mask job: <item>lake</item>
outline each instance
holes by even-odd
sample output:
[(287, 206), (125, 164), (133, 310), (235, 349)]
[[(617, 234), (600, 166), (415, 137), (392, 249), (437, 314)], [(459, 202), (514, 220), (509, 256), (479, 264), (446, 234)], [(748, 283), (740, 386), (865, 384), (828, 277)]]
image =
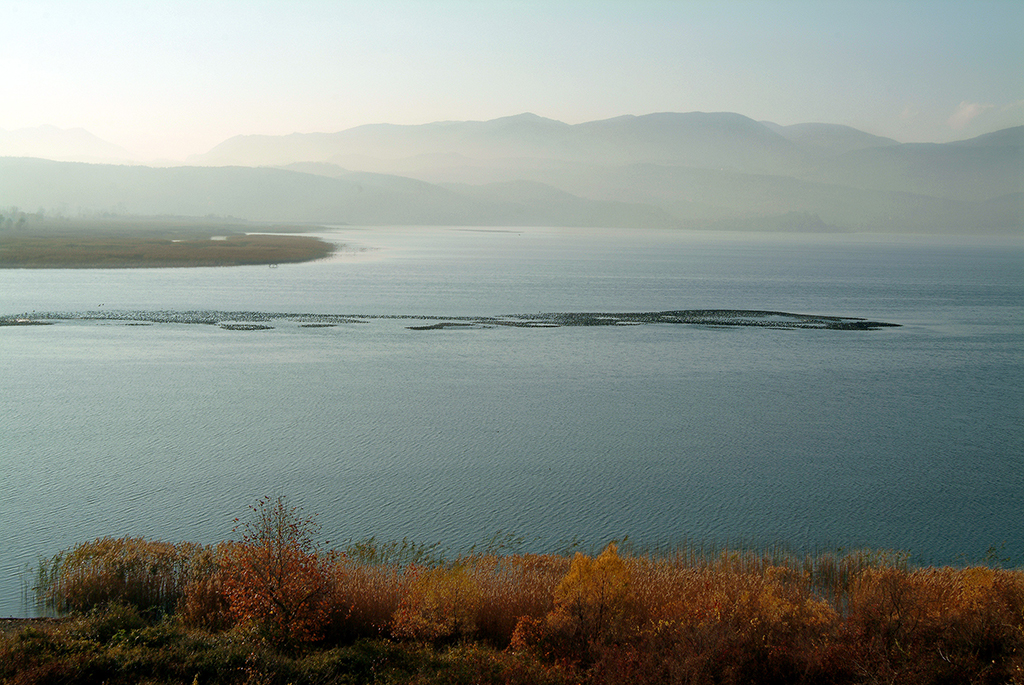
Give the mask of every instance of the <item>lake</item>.
[[(260, 497), (280, 494), (317, 516), (327, 541), (408, 539), (458, 552), (501, 533), (522, 535), (524, 551), (560, 550), (577, 540), (592, 548), (624, 536), (647, 548), (697, 540), (720, 545), (788, 545), (798, 551), (866, 547), (906, 550), (920, 563), (976, 562), (993, 544), (1020, 563), (1024, 552), (1024, 239), (762, 234), (535, 228), (341, 227), (321, 235), (343, 247), (329, 260), (267, 268), (0, 271), (0, 316), (56, 317), (51, 325), (0, 327), (0, 616), (24, 615), (24, 570), (67, 546), (111, 534), (211, 543), (231, 537), (232, 520)], [(495, 326), (494, 317), (556, 313), (618, 314), (692, 309), (760, 310), (868, 319), (900, 325), (870, 330), (679, 324), (572, 326)]]

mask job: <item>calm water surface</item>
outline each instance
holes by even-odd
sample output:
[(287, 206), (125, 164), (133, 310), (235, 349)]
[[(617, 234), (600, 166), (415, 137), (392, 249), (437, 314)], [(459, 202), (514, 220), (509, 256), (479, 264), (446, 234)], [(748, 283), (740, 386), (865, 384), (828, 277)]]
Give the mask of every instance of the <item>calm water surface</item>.
[[(318, 516), (330, 541), (367, 537), (437, 542), (456, 551), (503, 531), (526, 535), (529, 549), (558, 549), (575, 537), (595, 545), (625, 535), (650, 546), (692, 539), (808, 548), (871, 546), (909, 550), (920, 561), (944, 563), (981, 557), (989, 546), (1005, 543), (1005, 556), (1024, 553), (1024, 240), (718, 234), (557, 229), (341, 228), (327, 236), (345, 247), (329, 261), (272, 268), (0, 271), (0, 316), (35, 312), (220, 311), (339, 314), (363, 317), (362, 322), (317, 329), (275, 318), (271, 330), (234, 331), (210, 325), (70, 319), (46, 326), (0, 328), (0, 616), (25, 614), (21, 593), (25, 568), (69, 545), (106, 535), (213, 542), (230, 537), (231, 521), (260, 496), (282, 494)], [(767, 310), (859, 317), (901, 324), (876, 331), (785, 330), (670, 325), (410, 330), (417, 317), (491, 316), (545, 312), (631, 312), (710, 308)]]

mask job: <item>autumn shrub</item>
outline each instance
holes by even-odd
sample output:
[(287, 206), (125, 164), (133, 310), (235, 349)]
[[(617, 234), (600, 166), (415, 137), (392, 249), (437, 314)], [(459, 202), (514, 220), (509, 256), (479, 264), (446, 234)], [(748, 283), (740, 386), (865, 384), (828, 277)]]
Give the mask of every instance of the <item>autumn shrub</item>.
[(464, 562), (451, 565), (432, 568), (412, 567), (409, 571), (409, 581), (405, 596), (393, 617), (392, 632), (397, 637), (428, 641), (448, 640), (469, 637), (475, 633), (477, 616), (482, 600), (480, 587)]
[[(442, 641), (471, 633), (498, 648), (506, 648), (521, 617), (542, 618), (552, 610), (554, 589), (569, 568), (570, 560), (558, 555), (508, 555), (482, 554), (467, 556), (446, 563), (440, 557), (404, 541), (398, 545), (377, 546), (372, 540), (353, 556), (351, 545), (335, 558), (332, 605), (335, 618), (324, 633), (333, 642), (387, 636)], [(455, 617), (438, 617), (438, 608), (454, 604), (466, 608)]]
[(953, 572), (954, 592), (955, 601), (949, 619), (942, 632), (942, 638), (950, 647), (972, 645), (979, 650), (979, 657), (996, 659), (1007, 654), (1006, 646), (1024, 646), (1024, 578), (1022, 574), (980, 567), (973, 567)]
[(566, 574), (554, 589), (552, 601), (553, 607), (543, 619), (530, 616), (521, 616), (512, 638), (512, 650), (534, 647), (551, 656), (587, 661), (605, 644), (623, 642), (636, 634), (636, 606), (631, 584), (630, 571), (623, 559), (618, 556), (616, 544), (611, 543), (595, 559), (580, 552), (575, 555)]
[(821, 681), (823, 669), (834, 667), (820, 660), (823, 648), (836, 632), (839, 616), (832, 606), (810, 594), (806, 579), (792, 569), (772, 566), (761, 571), (738, 574), (731, 579), (734, 588), (724, 602), (723, 620), (726, 629), (728, 654), (732, 654), (732, 669), (739, 680), (787, 683), (807, 680), (807, 674), (814, 675), (810, 682)]
[(315, 520), (305, 516), (295, 507), (289, 507), (281, 496), (273, 500), (266, 498), (251, 507), (251, 519), (236, 525), (236, 532), (242, 532), (240, 541), (226, 547), (224, 589), (231, 614), (241, 621), (253, 626), (261, 637), (281, 646), (288, 647), (318, 639), (330, 613), (331, 580), (330, 557), (320, 550), (314, 539), (317, 528)]
[(444, 563), (437, 544), (425, 546), (406, 539), (384, 542), (371, 537), (355, 541), (350, 541), (329, 556), (330, 592), (327, 602), (329, 610), (323, 633), (326, 640), (333, 644), (349, 642), (367, 638), (390, 637), (395, 613), (408, 593), (411, 575), (408, 571), (412, 568), (431, 568)]
[(835, 642), (841, 619), (830, 603), (816, 594), (802, 563), (772, 565), (779, 558), (726, 553), (714, 561), (632, 557), (625, 560), (630, 572), (634, 631), (628, 638), (591, 643), (589, 677), (603, 683), (661, 682), (758, 683), (842, 682), (844, 666), (836, 660)]

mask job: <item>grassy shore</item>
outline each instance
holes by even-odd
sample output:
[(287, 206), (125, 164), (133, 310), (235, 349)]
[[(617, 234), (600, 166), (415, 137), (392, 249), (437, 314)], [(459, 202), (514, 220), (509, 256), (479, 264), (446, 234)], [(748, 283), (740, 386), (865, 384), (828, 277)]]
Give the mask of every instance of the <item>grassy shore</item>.
[(331, 254), (334, 246), (310, 236), (260, 234), (252, 231), (271, 233), (295, 232), (296, 226), (252, 226), (243, 224), (142, 220), (122, 221), (50, 222), (29, 223), (0, 231), (0, 268), (124, 268), (230, 266), (300, 262), (318, 259)]
[(371, 540), (326, 551), (309, 535), (313, 522), (268, 499), (255, 508), (258, 520), (241, 529), (239, 539), (213, 546), (108, 538), (70, 548), (39, 567), (38, 597), (66, 616), (63, 620), (15, 626), (0, 637), (0, 681), (7, 683), (80, 682), (137, 683), (935, 683), (1024, 683), (1024, 571), (975, 566), (911, 568), (903, 555), (866, 552), (807, 556), (731, 551), (708, 554), (690, 548), (656, 554), (627, 554), (611, 543), (601, 554), (518, 554), (489, 549), (446, 560), (409, 543), (382, 545)]

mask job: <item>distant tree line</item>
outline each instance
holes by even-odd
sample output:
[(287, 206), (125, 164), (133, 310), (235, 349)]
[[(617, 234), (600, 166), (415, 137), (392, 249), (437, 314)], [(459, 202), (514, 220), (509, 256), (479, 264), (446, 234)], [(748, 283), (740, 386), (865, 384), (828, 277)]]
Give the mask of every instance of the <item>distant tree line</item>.
[(13, 230), (18, 229), (31, 222), (36, 223), (41, 223), (45, 218), (45, 212), (42, 207), (36, 213), (27, 213), (22, 211), (16, 206), (12, 206), (0, 212), (0, 229), (7, 230)]

